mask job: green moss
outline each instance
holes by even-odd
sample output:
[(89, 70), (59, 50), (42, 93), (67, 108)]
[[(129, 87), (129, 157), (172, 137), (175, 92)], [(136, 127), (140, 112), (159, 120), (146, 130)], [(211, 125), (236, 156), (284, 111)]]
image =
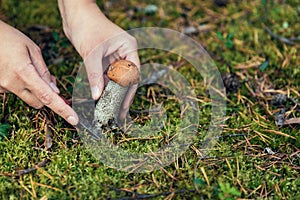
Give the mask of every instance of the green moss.
[[(212, 30), (194, 35), (193, 39), (201, 43), (213, 58), (220, 72), (243, 73), (247, 77), (241, 81), (241, 88), (237, 94), (228, 94), (226, 119), (222, 123), (223, 131), (221, 137), (208, 156), (212, 156), (198, 162), (202, 155), (203, 138), (206, 136), (211, 118), (211, 100), (203, 79), (189, 63), (184, 63), (178, 55), (156, 50), (145, 49), (139, 52), (142, 63), (160, 63), (167, 66), (171, 65), (193, 85), (199, 104), (199, 122), (194, 143), (177, 161), (162, 169), (149, 173), (128, 173), (116, 170), (102, 164), (86, 149), (76, 131), (62, 119), (46, 109), (54, 125), (52, 146), (49, 152), (42, 150), (45, 136), (44, 118), (40, 111), (31, 108), (13, 94), (0, 95), (0, 124), (10, 124), (11, 130), (7, 137), (0, 140), (0, 199), (39, 199), (43, 197), (50, 199), (110, 199), (142, 195), (159, 194), (156, 199), (162, 199), (167, 196), (166, 192), (177, 191), (174, 195), (174, 199), (233, 199), (237, 198), (270, 199), (299, 199), (300, 178), (299, 174), (300, 158), (298, 151), (300, 147), (299, 125), (280, 128), (276, 126), (275, 121), (258, 101), (269, 103), (268, 109), (274, 113), (279, 109), (270, 104), (271, 95), (264, 98), (253, 97), (247, 88), (260, 92), (256, 81), (267, 75), (271, 88), (287, 91), (299, 102), (300, 69), (299, 44), (291, 46), (272, 38), (264, 29), (264, 25), (268, 26), (274, 33), (287, 38), (299, 37), (299, 0), (275, 1), (233, 1), (225, 7), (218, 7), (211, 1), (157, 1), (131, 1), (97, 1), (107, 16), (124, 29), (146, 26), (159, 26), (181, 31), (187, 24), (196, 26), (205, 24), (214, 25)], [(50, 50), (66, 58), (59, 64), (48, 63), (50, 71), (58, 77), (63, 96), (71, 97), (75, 73), (81, 60), (63, 35), (60, 18), (56, 1), (30, 1), (2, 0), (0, 9), (8, 23), (22, 30), (36, 41), (37, 35), (30, 32), (27, 27), (38, 24), (48, 26), (53, 32), (50, 48), (44, 52), (46, 59)], [(173, 134), (179, 129), (180, 108), (177, 100), (171, 99), (172, 93), (162, 87), (153, 86), (140, 88), (131, 109), (136, 111), (150, 108), (154, 101), (163, 102), (167, 113), (169, 127), (161, 130), (155, 135), (156, 139), (123, 141), (121, 147), (131, 152), (147, 152), (151, 149), (155, 150), (168, 143)], [(254, 67), (243, 71), (235, 67), (257, 56), (264, 58), (269, 57), (269, 64), (263, 72)], [(151, 16), (136, 12), (131, 18), (125, 13), (129, 10), (135, 10), (134, 6), (142, 8), (151, 3), (158, 6), (159, 11)], [(33, 166), (49, 157), (51, 162), (37, 170), (19, 177), (11, 177), (9, 173), (13, 173)], [(229, 48), (217, 37), (218, 32), (225, 38), (228, 34), (232, 34), (233, 47)], [(295, 109), (289, 113), (289, 117), (300, 117), (299, 110)], [(296, 138), (292, 139), (266, 130), (275, 130)], [(148, 118), (138, 121), (141, 125), (150, 123)], [(268, 146), (276, 154), (270, 155), (265, 151)], [(111, 137), (117, 142), (125, 138)], [(191, 190), (180, 194), (178, 190)], [(142, 116), (132, 112), (133, 117)], [(292, 108), (294, 104), (290, 103), (288, 108)], [(152, 96), (146, 96), (150, 90)]]

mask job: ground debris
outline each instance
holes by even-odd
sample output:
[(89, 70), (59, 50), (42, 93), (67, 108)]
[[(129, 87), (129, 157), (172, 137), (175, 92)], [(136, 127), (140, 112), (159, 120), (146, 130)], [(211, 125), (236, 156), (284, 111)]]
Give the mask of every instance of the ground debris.
[(289, 45), (295, 45), (295, 42), (300, 38), (295, 39), (297, 38), (287, 38), (277, 35), (276, 34), (272, 32), (270, 28), (266, 26), (265, 29), (266, 32), (271, 35), (271, 37), (279, 41)]
[(276, 153), (270, 149), (272, 148), (266, 147), (264, 150), (265, 152), (271, 155), (274, 155)]
[(273, 96), (271, 103), (276, 106), (282, 106), (287, 102), (287, 98), (286, 94), (277, 94)]
[(227, 92), (232, 93), (236, 93), (240, 87), (240, 83), (238, 78), (235, 74), (229, 73), (227, 73), (222, 76), (223, 82)]
[(187, 35), (194, 35), (198, 34), (198, 29), (196, 27), (192, 26), (188, 26), (186, 27), (182, 30), (182, 34), (183, 33)]
[(284, 124), (285, 118), (285, 114), (286, 112), (284, 108), (280, 110), (280, 112), (275, 114), (276, 124), (279, 128), (280, 127)]
[(33, 167), (21, 170), (19, 170), (13, 173), (9, 172), (0, 173), (0, 175), (12, 177), (19, 177), (26, 174), (30, 173), (38, 169), (38, 168), (46, 166), (46, 164), (50, 162), (50, 160), (51, 159), (47, 158), (46, 159), (39, 163)]
[(291, 118), (286, 120), (285, 120), (283, 124), (284, 125), (299, 124), (300, 124), (300, 118)]

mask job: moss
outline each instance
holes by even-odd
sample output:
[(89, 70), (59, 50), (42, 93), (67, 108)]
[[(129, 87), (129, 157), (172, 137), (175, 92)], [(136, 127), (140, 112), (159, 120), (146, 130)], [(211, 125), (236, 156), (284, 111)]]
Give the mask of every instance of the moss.
[[(146, 173), (129, 173), (116, 170), (102, 164), (84, 146), (75, 129), (49, 110), (44, 108), (53, 124), (53, 138), (51, 150), (44, 152), (45, 118), (41, 112), (30, 107), (12, 94), (0, 95), (1, 123), (9, 123), (12, 128), (7, 138), (0, 141), (0, 199), (39, 199), (43, 197), (50, 199), (109, 199), (156, 194), (158, 199), (174, 195), (174, 199), (222, 199), (225, 195), (231, 198), (276, 199), (299, 199), (300, 178), (299, 173), (300, 162), (298, 150), (300, 146), (299, 124), (280, 128), (276, 126), (274, 116), (270, 116), (268, 111), (275, 115), (280, 109), (270, 104), (272, 93), (263, 93), (262, 97), (252, 95), (249, 88), (261, 95), (259, 86), (271, 86), (264, 89), (277, 89), (289, 92), (294, 99), (299, 101), (300, 72), (299, 44), (293, 46), (287, 45), (273, 38), (263, 28), (267, 25), (274, 33), (287, 38), (299, 37), (299, 1), (292, 0), (282, 1), (232, 1), (225, 7), (218, 7), (211, 1), (144, 1), (129, 0), (131, 1), (97, 1), (108, 17), (125, 29), (144, 26), (162, 26), (180, 31), (186, 26), (196, 26), (205, 24), (214, 25), (213, 29), (190, 37), (202, 44), (214, 60), (221, 73), (227, 72), (241, 74), (241, 89), (236, 93), (228, 94), (226, 118), (222, 120), (223, 133), (206, 159), (201, 159), (201, 149), (211, 118), (211, 100), (203, 79), (189, 63), (185, 63), (179, 56), (156, 50), (143, 50), (139, 52), (142, 63), (161, 63), (165, 65), (173, 65), (189, 82), (194, 87), (199, 103), (199, 123), (194, 144), (172, 164), (154, 172)], [(31, 25), (39, 24), (48, 26), (55, 35), (50, 48), (43, 52), (47, 55), (53, 51), (64, 57), (61, 63), (55, 65), (51, 59), (47, 59), (51, 72), (58, 76), (60, 87), (64, 96), (70, 97), (72, 92), (72, 84), (81, 59), (62, 34), (61, 21), (56, 2), (51, 0), (35, 1), (1, 0), (1, 17), (5, 13), (5, 20), (28, 34), (36, 41), (37, 36), (28, 29)], [(150, 108), (154, 101), (163, 102), (167, 112), (169, 128), (161, 130), (150, 140), (130, 140), (122, 142), (122, 148), (135, 152), (148, 152), (149, 148), (155, 150), (167, 143), (178, 128), (180, 109), (177, 101), (171, 98), (172, 93), (162, 87), (152, 86), (140, 88), (131, 109), (137, 111)], [(263, 72), (254, 66), (246, 70), (237, 69), (238, 64), (246, 64), (254, 58), (262, 60), (269, 56), (269, 64)], [(32, 167), (49, 156), (51, 163), (21, 177), (12, 177), (7, 174)], [(158, 12), (150, 16), (135, 11), (131, 17), (126, 12), (137, 7), (144, 7), (150, 3), (158, 6)], [(229, 34), (233, 34), (233, 45), (230, 49), (217, 35), (217, 31), (224, 37)], [(287, 107), (289, 117), (299, 117), (299, 108), (293, 109), (294, 104), (290, 103)], [(133, 116), (141, 118), (139, 124), (149, 124), (149, 119), (134, 112)], [(272, 155), (265, 151), (268, 146), (276, 154)], [(295, 137), (293, 139), (277, 134), (279, 132)], [(113, 138), (118, 143), (125, 137)], [(262, 79), (266, 85), (258, 84)], [(180, 193), (179, 190), (191, 190)], [(225, 188), (231, 191), (226, 193)]]

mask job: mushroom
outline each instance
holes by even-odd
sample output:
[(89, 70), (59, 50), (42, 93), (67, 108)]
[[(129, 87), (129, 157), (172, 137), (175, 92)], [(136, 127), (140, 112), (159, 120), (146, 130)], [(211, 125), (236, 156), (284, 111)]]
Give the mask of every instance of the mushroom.
[(103, 132), (104, 131), (111, 130), (118, 127), (120, 110), (122, 104), (129, 87), (132, 85), (137, 84), (140, 80), (140, 76), (138, 67), (132, 62), (127, 60), (118, 60), (109, 65), (107, 73), (108, 78), (110, 79), (101, 96), (98, 102), (97, 101), (94, 117), (95, 126)]

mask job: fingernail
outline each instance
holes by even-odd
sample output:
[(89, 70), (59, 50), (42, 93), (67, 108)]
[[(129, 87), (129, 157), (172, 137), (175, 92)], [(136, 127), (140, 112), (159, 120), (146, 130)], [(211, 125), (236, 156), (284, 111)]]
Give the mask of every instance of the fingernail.
[(100, 94), (98, 93), (100, 93), (99, 88), (98, 86), (96, 86), (92, 87), (92, 91), (91, 89), (92, 92), (92, 96), (94, 100), (95, 98), (95, 100), (99, 98)]
[(77, 125), (78, 121), (74, 116), (69, 116), (67, 119), (68, 122), (72, 125)]
[(51, 84), (49, 84), (53, 91), (57, 93), (58, 94), (60, 92), (56, 85), (52, 82), (49, 83)]

